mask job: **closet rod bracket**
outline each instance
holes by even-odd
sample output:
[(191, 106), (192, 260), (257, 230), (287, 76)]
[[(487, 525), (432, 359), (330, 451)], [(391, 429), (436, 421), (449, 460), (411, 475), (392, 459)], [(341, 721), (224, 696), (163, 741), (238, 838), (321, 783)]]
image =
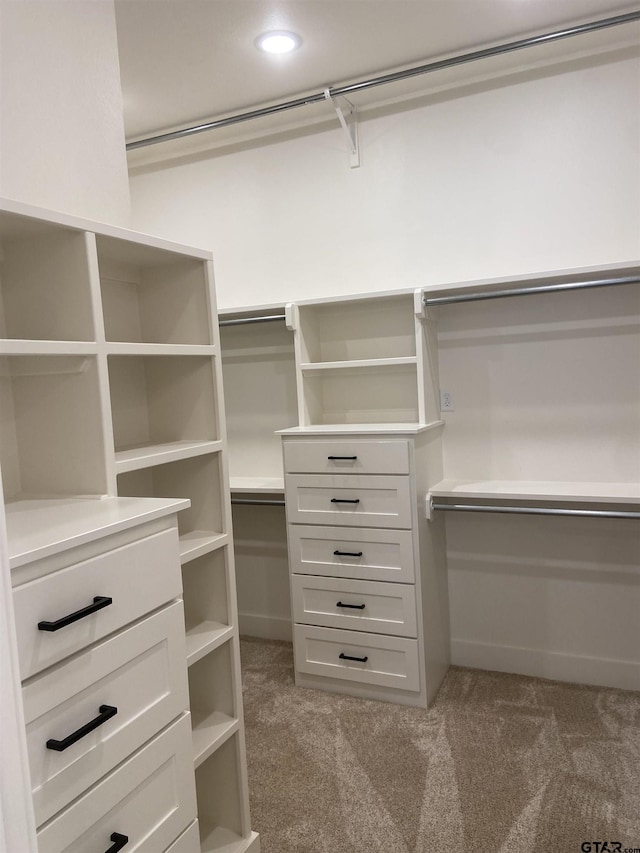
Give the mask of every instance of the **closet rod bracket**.
[(360, 157), (358, 136), (357, 109), (346, 97), (333, 95), (330, 88), (324, 88), (324, 95), (325, 99), (331, 102), (334, 108), (341, 127), (347, 139), (349, 154), (349, 160), (350, 168), (358, 168), (360, 165)]

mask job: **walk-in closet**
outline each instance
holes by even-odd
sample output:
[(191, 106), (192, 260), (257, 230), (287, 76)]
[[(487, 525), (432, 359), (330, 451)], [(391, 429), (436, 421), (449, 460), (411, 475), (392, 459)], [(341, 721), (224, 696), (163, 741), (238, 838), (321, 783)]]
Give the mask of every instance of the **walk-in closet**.
[(98, 0), (0, 0), (0, 662), (0, 853), (511, 853), (640, 850), (640, 8), (630, 0), (495, 1), (289, 0)]

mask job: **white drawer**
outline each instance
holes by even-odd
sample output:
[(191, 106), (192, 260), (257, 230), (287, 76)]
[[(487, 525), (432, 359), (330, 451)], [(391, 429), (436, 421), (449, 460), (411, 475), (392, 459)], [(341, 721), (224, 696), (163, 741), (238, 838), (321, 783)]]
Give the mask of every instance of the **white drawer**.
[[(52, 573), (14, 588), (13, 595), (21, 676), (25, 679), (122, 627), (181, 594), (181, 580), (177, 528), (171, 528)], [(70, 614), (82, 611), (93, 603), (95, 598), (112, 598), (112, 603), (53, 632), (38, 629), (40, 621), (53, 623)]]
[(294, 621), (299, 623), (411, 637), (417, 637), (415, 587), (411, 585), (395, 584), (299, 575), (292, 575), (292, 600)]
[(196, 819), (189, 827), (186, 831), (182, 833), (178, 839), (167, 849), (166, 853), (201, 853), (199, 829), (198, 821)]
[(123, 848), (124, 853), (157, 853), (165, 850), (196, 817), (196, 805), (189, 715), (185, 714), (177, 721), (43, 827), (37, 835), (39, 853), (104, 853), (113, 846), (112, 832), (128, 837), (128, 843)]
[(411, 583), (415, 581), (413, 538), (412, 533), (404, 530), (363, 529), (351, 530), (340, 527), (290, 525), (288, 529), (291, 569), (293, 573), (353, 578), (367, 580)]
[[(176, 602), (169, 607), (126, 629), (27, 683), (23, 689), (27, 742), (36, 821), (39, 826), (137, 749), (189, 707), (182, 602)], [(90, 722), (105, 719), (103, 723), (61, 751), (46, 747), (49, 740), (62, 741)]]
[(285, 472), (294, 473), (345, 473), (368, 474), (409, 474), (409, 443), (404, 439), (371, 441), (339, 439), (341, 440), (296, 440), (283, 442)]
[(350, 681), (355, 683), (376, 685), (417, 692), (420, 688), (417, 640), (373, 634), (295, 624), (294, 629), (294, 650), (296, 670), (309, 674)]
[(288, 522), (309, 524), (385, 527), (410, 529), (412, 525), (410, 480), (408, 476), (307, 475), (299, 474), (287, 474), (285, 478), (286, 504)]

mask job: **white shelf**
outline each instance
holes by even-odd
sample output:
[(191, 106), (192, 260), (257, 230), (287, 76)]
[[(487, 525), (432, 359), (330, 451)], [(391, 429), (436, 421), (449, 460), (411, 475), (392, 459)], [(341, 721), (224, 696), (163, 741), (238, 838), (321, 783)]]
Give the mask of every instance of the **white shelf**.
[(189, 500), (138, 498), (126, 498), (106, 497), (102, 498), (42, 500), (19, 501), (6, 505), (6, 517), (10, 563), (11, 569), (22, 565), (130, 528), (142, 522), (147, 522), (189, 507)]
[(115, 454), (116, 469), (118, 473), (140, 469), (152, 466), (181, 460), (211, 453), (216, 453), (222, 451), (222, 443), (218, 441), (188, 441), (184, 440), (161, 444), (141, 445), (119, 450)]
[(191, 710), (194, 763), (196, 768), (211, 755), (223, 743), (239, 729), (239, 720), (218, 711), (207, 713)]
[(257, 837), (256, 833), (252, 833), (250, 838), (243, 838), (231, 831), (223, 827), (218, 827), (208, 832), (205, 830), (201, 835), (201, 853), (245, 853), (255, 841)]
[(211, 621), (206, 621), (186, 631), (187, 665), (191, 666), (203, 657), (229, 640), (233, 636), (234, 630), (233, 626), (225, 625)]
[(412, 435), (444, 426), (444, 421), (439, 420), (427, 424), (415, 423), (358, 423), (336, 424), (323, 424), (294, 427), (278, 431), (279, 435), (323, 435), (341, 433), (358, 433), (375, 435), (398, 434), (405, 434)]
[(237, 493), (267, 494), (272, 493), (284, 493), (284, 477), (230, 477), (230, 490), (232, 494)]
[(210, 345), (174, 344), (152, 343), (121, 343), (111, 342), (106, 345), (108, 355), (153, 356), (164, 356), (168, 355), (181, 356), (215, 356), (217, 352), (217, 347)]
[(97, 343), (88, 341), (59, 341), (3, 339), (0, 342), (0, 355), (96, 355), (98, 350)]
[(511, 481), (495, 480), (484, 481), (444, 480), (431, 487), (430, 494), (434, 497), (447, 497), (454, 498), (555, 501), (598, 503), (627, 503), (640, 504), (640, 484), (627, 483), (541, 481)]
[(180, 558), (182, 564), (219, 549), (228, 544), (228, 534), (224, 533), (216, 533), (211, 531), (195, 530), (184, 534), (179, 537)]
[(311, 374), (315, 372), (344, 370), (348, 369), (353, 370), (376, 370), (418, 365), (416, 356), (403, 356), (401, 357), (377, 358), (348, 360), (324, 362), (307, 362), (300, 365), (302, 372)]

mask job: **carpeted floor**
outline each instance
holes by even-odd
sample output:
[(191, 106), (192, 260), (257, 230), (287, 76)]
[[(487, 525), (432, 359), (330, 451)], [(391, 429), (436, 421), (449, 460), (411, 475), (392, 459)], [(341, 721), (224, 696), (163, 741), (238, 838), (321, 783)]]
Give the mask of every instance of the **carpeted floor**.
[(432, 708), (426, 711), (294, 687), (291, 644), (244, 638), (241, 643), (252, 827), (261, 834), (262, 853), (582, 853), (584, 842), (608, 841), (610, 850), (640, 847), (640, 693), (586, 687), (498, 673), (452, 668)]

